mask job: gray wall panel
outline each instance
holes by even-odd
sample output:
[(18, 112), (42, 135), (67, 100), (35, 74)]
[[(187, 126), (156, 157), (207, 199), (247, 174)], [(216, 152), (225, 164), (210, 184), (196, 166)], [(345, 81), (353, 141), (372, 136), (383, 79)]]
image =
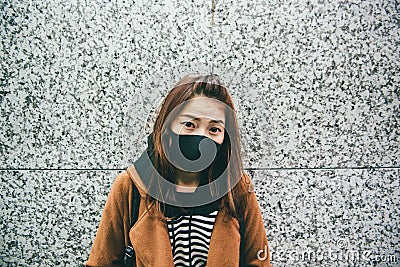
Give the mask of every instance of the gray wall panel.
[(56, 263), (63, 266), (75, 266), (87, 257), (109, 189), (117, 173), (133, 162), (145, 148), (146, 135), (150, 132), (154, 113), (162, 98), (179, 78), (190, 71), (209, 73), (212, 67), (227, 85), (235, 103), (240, 126), (244, 164), (254, 181), (271, 247), (274, 266), (292, 266), (296, 260), (280, 252), (323, 252), (343, 246), (342, 253), (348, 253), (354, 250), (374, 256), (397, 255), (397, 262), (371, 259), (353, 262), (346, 259), (325, 262), (298, 260), (300, 266), (359, 265), (397, 266), (399, 261), (399, 131), (400, 127), (399, 96), (399, 8), (396, 1), (221, 1), (217, 1), (214, 16), (214, 39), (211, 35), (211, 1), (190, 2), (174, 1), (115, 1), (3, 1), (0, 5), (0, 113), (0, 165), (1, 169), (0, 202), (0, 266), (44, 266)]

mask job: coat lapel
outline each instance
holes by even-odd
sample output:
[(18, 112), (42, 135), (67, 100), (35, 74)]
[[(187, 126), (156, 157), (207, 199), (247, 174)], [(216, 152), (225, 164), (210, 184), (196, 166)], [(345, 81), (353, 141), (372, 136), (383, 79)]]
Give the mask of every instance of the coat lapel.
[[(160, 266), (160, 262), (164, 266), (174, 266), (171, 245), (166, 224), (160, 220), (150, 215), (146, 209), (145, 204), (146, 189), (139, 174), (134, 166), (128, 166), (128, 173), (138, 189), (141, 195), (141, 198), (139, 210), (139, 217), (136, 223), (130, 230), (129, 237), (136, 254), (137, 261), (139, 261), (138, 266)], [(149, 209), (154, 210), (153, 204)]]
[(231, 219), (226, 213), (225, 209), (221, 209), (217, 215), (212, 234), (208, 253), (207, 267), (228, 266), (238, 266), (239, 260), (239, 247), (240, 241), (239, 224), (236, 219)]
[(166, 226), (167, 225), (160, 220), (149, 215), (146, 210), (145, 213), (131, 229), (130, 232), (130, 237), (132, 245), (135, 250), (137, 259), (145, 266), (160, 266), (160, 262), (164, 266), (174, 266), (171, 246)]

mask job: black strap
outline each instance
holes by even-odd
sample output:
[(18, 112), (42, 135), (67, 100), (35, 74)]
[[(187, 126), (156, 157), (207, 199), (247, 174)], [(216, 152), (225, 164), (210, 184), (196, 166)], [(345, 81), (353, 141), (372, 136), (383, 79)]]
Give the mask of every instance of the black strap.
[(140, 199), (140, 194), (137, 188), (133, 182), (132, 181), (133, 187), (133, 201), (132, 212), (132, 216), (131, 227), (137, 222), (139, 213)]
[(244, 224), (243, 215), (240, 215), (238, 219), (239, 223), (240, 241), (240, 246), (239, 261), (239, 265), (240, 267), (244, 267), (244, 240), (243, 242), (244, 236)]
[[(132, 181), (133, 189), (133, 197), (132, 210), (132, 214), (130, 228), (137, 222), (138, 218), (140, 201), (140, 194), (137, 188), (133, 182)], [(135, 252), (129, 241), (129, 236), (128, 239), (128, 245), (125, 249), (124, 264), (125, 267), (129, 267), (134, 266), (135, 258)]]

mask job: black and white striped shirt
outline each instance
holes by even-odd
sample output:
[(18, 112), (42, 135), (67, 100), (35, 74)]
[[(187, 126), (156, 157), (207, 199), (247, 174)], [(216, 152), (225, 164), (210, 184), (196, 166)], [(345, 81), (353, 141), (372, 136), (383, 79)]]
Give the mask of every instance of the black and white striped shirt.
[[(170, 239), (170, 240), (175, 267), (188, 266), (206, 266), (208, 256), (208, 252), (212, 233), (217, 215), (220, 207), (221, 198), (210, 203), (200, 206), (184, 208), (172, 205), (164, 204), (165, 209), (164, 214), (168, 218), (166, 222)], [(191, 193), (176, 192), (177, 199), (180, 199), (184, 196), (190, 196)]]
[(205, 266), (207, 261), (209, 245), (214, 224), (218, 211), (216, 210), (207, 215), (195, 214), (182, 215), (176, 218), (167, 220), (168, 231), (171, 243), (174, 261), (174, 266)]

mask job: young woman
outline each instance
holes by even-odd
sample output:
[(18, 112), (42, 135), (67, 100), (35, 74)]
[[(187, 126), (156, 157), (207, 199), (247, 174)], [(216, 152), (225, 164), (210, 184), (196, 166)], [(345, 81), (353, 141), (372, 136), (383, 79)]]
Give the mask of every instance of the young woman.
[[(125, 171), (117, 176), (108, 197), (88, 261), (84, 266), (122, 266), (125, 246), (131, 245), (135, 252), (135, 266), (271, 266), (267, 238), (259, 205), (249, 177), (243, 172), (238, 125), (232, 100), (227, 90), (216, 75), (188, 75), (179, 81), (164, 99), (158, 112), (152, 132), (148, 137), (148, 146), (139, 159)], [(133, 194), (134, 186), (140, 192), (140, 203), (137, 221), (131, 226)]]

